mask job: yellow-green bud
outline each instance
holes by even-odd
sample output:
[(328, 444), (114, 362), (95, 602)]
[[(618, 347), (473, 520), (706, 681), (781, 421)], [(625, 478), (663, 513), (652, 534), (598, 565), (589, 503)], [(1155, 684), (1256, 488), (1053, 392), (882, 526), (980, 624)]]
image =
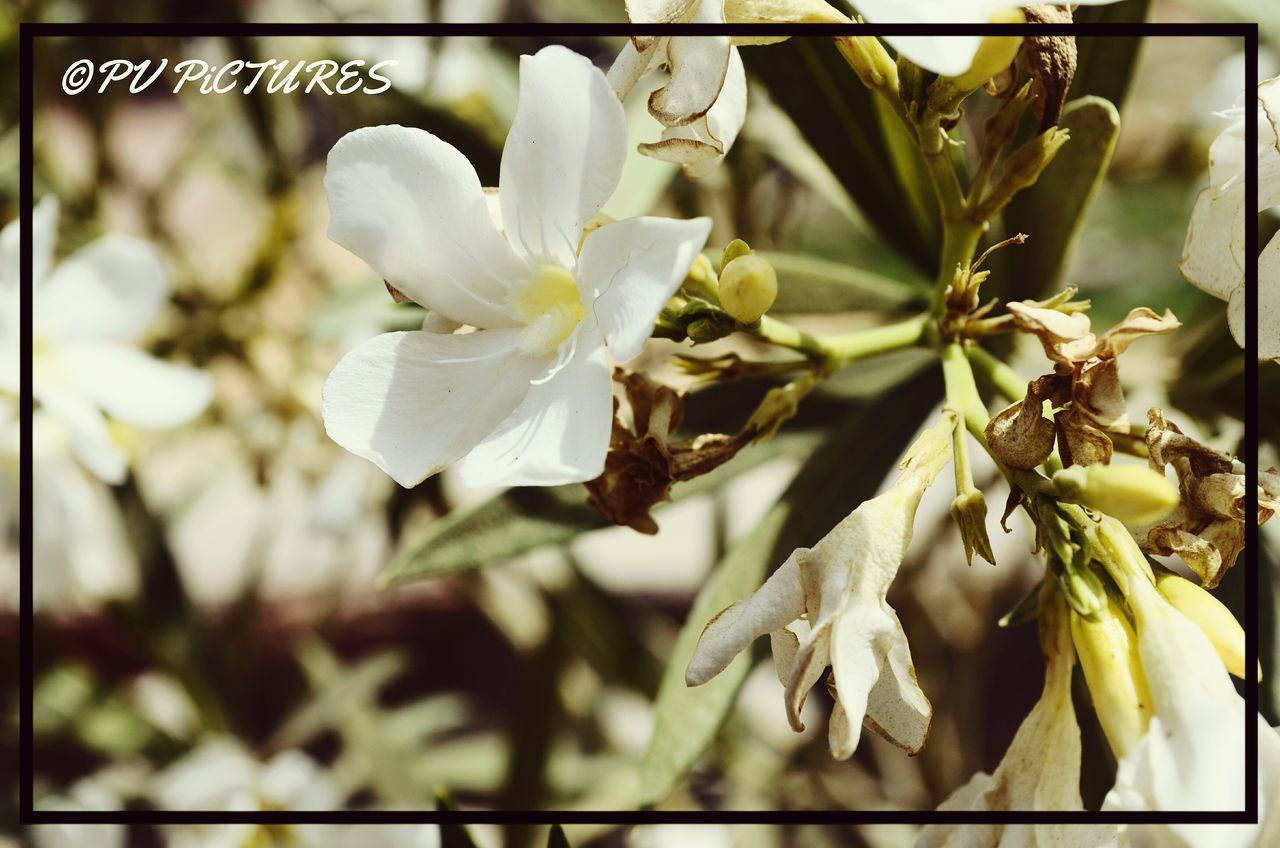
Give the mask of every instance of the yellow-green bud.
[(1072, 638), (1097, 716), (1109, 743), (1117, 758), (1123, 757), (1144, 735), (1153, 710), (1151, 698), (1137, 651), (1136, 637), (1122, 611), (1108, 597), (1107, 606), (1091, 619), (1072, 613), (1071, 618)]
[(718, 286), (717, 277), (711, 261), (705, 254), (697, 254), (684, 280), (683, 287), (688, 293), (718, 301)]
[(1073, 611), (1080, 616), (1093, 617), (1105, 610), (1107, 602), (1106, 590), (1101, 580), (1086, 564), (1079, 561), (1081, 557), (1073, 556), (1072, 561), (1064, 563), (1064, 568), (1060, 576), (1060, 584)]
[[(1229, 672), (1242, 680), (1245, 673), (1245, 635), (1241, 626), (1227, 608), (1214, 596), (1193, 582), (1171, 572), (1157, 571), (1156, 576), (1156, 586), (1161, 595), (1174, 607), (1198, 626), (1208, 638)], [(1260, 665), (1256, 672), (1258, 679), (1262, 679)]]
[(736, 259), (751, 254), (751, 250), (748, 244), (742, 239), (735, 239), (726, 245), (722, 253), (721, 264), (721, 268), (723, 269)]
[(875, 90), (883, 89), (896, 94), (899, 88), (898, 66), (883, 45), (876, 36), (839, 36), (834, 39), (839, 51), (867, 88)]
[[(962, 91), (971, 91), (981, 86), (989, 79), (1008, 68), (1015, 58), (1021, 46), (1022, 38), (1019, 34), (1006, 36), (988, 36), (984, 38), (968, 70), (953, 80), (955, 88)], [(992, 16), (991, 23), (1025, 23), (1026, 19), (1021, 9), (1011, 8), (999, 12)]]
[(725, 311), (742, 324), (755, 324), (773, 304), (777, 296), (777, 280), (775, 271), (768, 261), (754, 253), (735, 258), (723, 267), (720, 277), (720, 302)]
[(1165, 517), (1177, 507), (1179, 502), (1179, 491), (1161, 474), (1148, 467), (1129, 464), (1095, 464), (1086, 466), (1073, 466), (1054, 473), (1053, 482), (1061, 498), (1079, 503), (1089, 508), (1112, 516), (1127, 524), (1136, 525), (1151, 523)]

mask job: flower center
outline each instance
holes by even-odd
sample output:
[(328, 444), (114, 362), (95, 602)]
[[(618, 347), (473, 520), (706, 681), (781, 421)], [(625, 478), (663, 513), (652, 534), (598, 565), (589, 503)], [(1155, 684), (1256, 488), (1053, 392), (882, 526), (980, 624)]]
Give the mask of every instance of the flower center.
[(521, 318), (527, 325), (521, 335), (519, 347), (527, 355), (544, 355), (554, 350), (569, 337), (585, 315), (576, 280), (571, 272), (558, 265), (546, 264), (539, 268), (532, 283), (515, 297), (514, 304)]

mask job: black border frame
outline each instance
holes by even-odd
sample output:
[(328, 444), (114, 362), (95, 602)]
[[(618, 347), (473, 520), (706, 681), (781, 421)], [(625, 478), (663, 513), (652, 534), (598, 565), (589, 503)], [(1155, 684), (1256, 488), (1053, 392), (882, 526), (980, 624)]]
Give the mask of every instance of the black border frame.
[[(329, 36), (355, 33), (373, 36), (542, 36), (546, 37), (654, 35), (774, 35), (822, 37), (841, 35), (1072, 35), (1126, 37), (1233, 37), (1243, 39), (1246, 56), (1245, 95), (1258, 88), (1258, 23), (1135, 23), (968, 25), (918, 24), (796, 24), (656, 25), (545, 23), (514, 24), (84, 23), (20, 23), (19, 28), (20, 202), (20, 263), (23, 294), (21, 315), (20, 560), (20, 729), (19, 822), (24, 825), (55, 824), (161, 825), (165, 824), (408, 823), (583, 824), (697, 823), (874, 824), (880, 823), (999, 824), (1250, 824), (1259, 822), (1258, 781), (1258, 680), (1250, 675), (1244, 682), (1246, 759), (1245, 808), (1240, 811), (1106, 812), (1008, 811), (740, 811), (370, 810), (290, 811), (55, 811), (34, 808), (34, 707), (32, 453), (32, 255), (31, 216), (34, 205), (34, 51), (36, 38), (64, 36), (99, 37), (194, 37)], [(1256, 260), (1245, 267), (1245, 312), (1246, 316), (1244, 442), (1246, 465), (1246, 515), (1257, 513), (1259, 421), (1258, 278)], [(1256, 666), (1259, 646), (1259, 527), (1246, 521), (1245, 573), (1246, 600), (1242, 625), (1245, 632), (1245, 669)], [(1257, 209), (1257, 159), (1246, 155), (1245, 208)], [(1245, 250), (1248, 257), (1258, 256), (1258, 228), (1245, 226)], [(1257, 150), (1258, 137), (1256, 121), (1245, 119), (1245, 151)]]

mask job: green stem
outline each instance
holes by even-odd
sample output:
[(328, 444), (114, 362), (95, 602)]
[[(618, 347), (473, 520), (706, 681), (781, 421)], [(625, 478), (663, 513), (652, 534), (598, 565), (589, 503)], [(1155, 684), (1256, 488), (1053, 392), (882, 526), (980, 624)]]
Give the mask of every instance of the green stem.
[(834, 370), (857, 360), (917, 345), (923, 337), (926, 325), (925, 317), (921, 316), (904, 321), (847, 334), (821, 337), (813, 336), (785, 322), (765, 315), (751, 331), (757, 337), (773, 344), (795, 350), (813, 358), (820, 359), (828, 369)]
[(1026, 393), (1027, 382), (1008, 365), (980, 346), (975, 345), (967, 348), (966, 353), (971, 364), (985, 380), (1009, 401), (1014, 402), (1022, 399)]
[(1018, 486), (1023, 492), (1033, 496), (1050, 489), (1051, 482), (1040, 473), (1007, 468), (993, 452), (986, 438), (986, 428), (990, 418), (978, 392), (971, 365), (963, 345), (952, 341), (943, 347), (941, 357), (948, 404), (962, 415), (968, 430), (992, 458), (1010, 484)]
[(962, 345), (956, 342), (950, 342), (943, 347), (941, 355), (947, 402), (963, 419), (971, 434), (988, 450), (985, 432), (989, 418), (976, 386), (972, 370)]

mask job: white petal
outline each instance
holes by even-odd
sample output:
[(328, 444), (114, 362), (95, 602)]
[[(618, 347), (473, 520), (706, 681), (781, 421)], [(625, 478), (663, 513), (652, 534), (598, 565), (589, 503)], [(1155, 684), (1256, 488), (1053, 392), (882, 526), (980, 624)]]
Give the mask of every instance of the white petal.
[(607, 79), (619, 101), (625, 101), (637, 82), (653, 65), (656, 57), (662, 54), (661, 39), (642, 50), (637, 49), (633, 41), (629, 39), (610, 67), (607, 73)]
[(523, 255), (573, 268), (584, 224), (598, 213), (617, 185), (625, 158), (627, 133), (622, 106), (602, 72), (582, 56), (560, 46), (550, 46), (531, 56), (521, 56), (519, 97), (516, 115), (503, 152), (500, 179), (502, 217), (509, 240)]
[(46, 385), (36, 378), (32, 390), (42, 410), (65, 427), (72, 450), (80, 461), (102, 481), (112, 484), (124, 482), (127, 470), (127, 460), (124, 453), (112, 438), (103, 414), (85, 399), (61, 386)]
[(108, 488), (85, 472), (60, 446), (47, 444), (47, 426), (58, 426), (38, 412), (34, 423), (33, 510), (33, 543), (34, 547), (33, 598), (37, 609), (91, 607), (104, 600), (131, 597), (136, 593), (139, 581), (138, 568), (118, 506)]
[(593, 231), (585, 240), (579, 267), (579, 276), (584, 302), (595, 317), (609, 344), (610, 351), (618, 361), (625, 362), (637, 355), (650, 335), (659, 312), (679, 287), (710, 233), (711, 221), (708, 217), (684, 221), (652, 217), (639, 217), (607, 225)]
[(40, 332), (59, 339), (99, 339), (129, 341), (137, 339), (154, 319), (168, 297), (169, 281), (159, 251), (150, 243), (133, 237), (111, 234), (96, 240), (60, 264), (36, 291), (33, 303), (33, 318)]
[(883, 632), (878, 644), (879, 675), (868, 696), (865, 722), (887, 739), (913, 755), (922, 750), (927, 739), (932, 712), (931, 704), (921, 689), (917, 680), (906, 635), (894, 611), (884, 601), (880, 605), (892, 625)]
[(1244, 222), (1244, 195), (1242, 183), (1236, 183), (1234, 187), (1224, 191), (1211, 187), (1202, 191), (1196, 200), (1184, 245), (1180, 269), (1184, 277), (1195, 286), (1218, 299), (1227, 300), (1243, 279), (1243, 255), (1234, 246), (1243, 246)]
[(323, 390), (323, 416), (328, 435), (346, 449), (375, 463), (404, 487), (411, 487), (462, 457), (490, 433), (523, 401), (532, 379), (547, 366), (545, 361), (522, 356), (517, 349), (519, 330), (504, 329), (449, 336), (418, 331), (388, 333), (369, 340), (345, 355), (329, 376)]
[[(1260, 359), (1267, 360), (1280, 358), (1280, 238), (1273, 237), (1258, 258), (1258, 353)], [(1241, 285), (1232, 294), (1228, 304), (1229, 325), (1234, 338), (1242, 348), (1245, 343), (1245, 286)]]
[[(670, 69), (670, 78), (666, 84), (652, 93), (648, 103), (651, 114), (665, 126), (676, 127), (691, 123), (708, 112), (720, 94), (729, 67), (730, 43), (728, 36), (671, 37), (667, 44), (667, 63)], [(712, 4), (702, 3), (704, 7)]]
[(724, 85), (715, 103), (707, 113), (690, 124), (664, 129), (661, 141), (640, 144), (639, 149), (643, 154), (660, 160), (683, 164), (688, 175), (695, 178), (704, 176), (717, 166), (734, 142), (744, 123), (747, 97), (745, 75), (737, 48), (733, 48)]
[(1209, 640), (1197, 626), (1155, 594), (1155, 589), (1139, 579), (1128, 599), (1136, 617), (1140, 657), (1156, 713), (1142, 739), (1119, 761), (1116, 784), (1103, 808), (1170, 810), (1238, 810), (1244, 807), (1244, 706)]
[[(47, 195), (33, 208), (32, 217), (33, 282), (38, 283), (46, 278), (53, 261), (59, 218), (59, 204), (55, 195)], [(20, 276), (20, 241), (21, 217), (6, 225), (0, 233), (0, 291), (16, 287)]]
[(194, 367), (161, 361), (133, 348), (109, 342), (82, 342), (59, 346), (57, 355), (77, 391), (115, 419), (142, 427), (165, 428), (179, 425), (199, 415), (212, 400), (213, 386), (210, 376)]
[(930, 36), (912, 36), (890, 35), (883, 37), (898, 53), (923, 68), (945, 76), (958, 76), (969, 69), (981, 44), (982, 37), (974, 35)]
[(718, 674), (759, 636), (783, 629), (785, 625), (799, 618), (804, 611), (804, 595), (800, 580), (798, 559), (806, 549), (797, 549), (769, 578), (756, 592), (732, 605), (717, 615), (707, 624), (691, 657), (685, 676), (687, 685), (696, 686), (706, 682)]
[(831, 662), (838, 698), (848, 719), (843, 726), (845, 733), (839, 737), (832, 733), (830, 740), (832, 755), (839, 760), (848, 759), (855, 751), (859, 740), (861, 723), (866, 714), (869, 694), (880, 675), (880, 662), (877, 649), (889, 625), (875, 598), (865, 603), (856, 598), (849, 600), (848, 607), (838, 615), (831, 640)]
[(602, 474), (612, 428), (613, 415), (611, 370), (602, 340), (595, 334), (581, 333), (575, 353), (550, 380), (533, 386), (515, 411), (465, 456), (458, 468), (462, 482), (469, 486), (542, 486), (581, 482), (595, 478)]
[(506, 303), (510, 288), (524, 282), (529, 273), (491, 221), (483, 191), (469, 161), (453, 147), (426, 131), (398, 126), (377, 126), (357, 130), (344, 136), (329, 153), (325, 176), (330, 212), (329, 237), (364, 260), (381, 277), (416, 302), (455, 321), (481, 327), (513, 326), (516, 322), (508, 315)]

